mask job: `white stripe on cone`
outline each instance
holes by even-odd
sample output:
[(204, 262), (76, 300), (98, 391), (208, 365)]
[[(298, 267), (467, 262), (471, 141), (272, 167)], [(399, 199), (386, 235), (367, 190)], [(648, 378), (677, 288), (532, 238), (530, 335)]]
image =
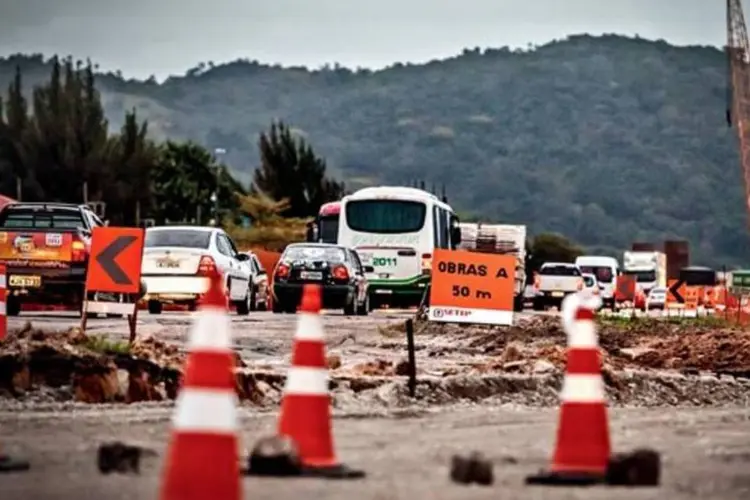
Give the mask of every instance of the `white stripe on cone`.
[(300, 312), (297, 326), (294, 337), (297, 340), (317, 340), (324, 341), (325, 339), (321, 315), (307, 312)]
[(234, 391), (201, 389), (190, 387), (184, 387), (178, 395), (177, 408), (173, 421), (173, 430), (185, 432), (202, 432), (222, 434), (233, 434), (238, 430), (236, 405), (238, 400)]
[(572, 327), (573, 329), (568, 336), (568, 348), (585, 348), (598, 349), (598, 340), (594, 321), (588, 320), (575, 320)]
[(188, 348), (189, 351), (223, 352), (231, 351), (230, 319), (226, 311), (218, 308), (208, 308), (198, 312), (189, 335)]
[(329, 395), (328, 371), (327, 368), (306, 367), (291, 366), (288, 373), (284, 390), (284, 394), (307, 395)]
[(0, 302), (0, 314), (1, 316), (5, 316), (7, 314), (6, 309), (6, 303), (4, 302)]
[(602, 379), (600, 375), (578, 374), (566, 374), (561, 393), (561, 401), (568, 403), (601, 403), (605, 402), (605, 393)]
[(4, 289), (7, 288), (6, 274), (4, 273), (0, 273), (0, 289)]

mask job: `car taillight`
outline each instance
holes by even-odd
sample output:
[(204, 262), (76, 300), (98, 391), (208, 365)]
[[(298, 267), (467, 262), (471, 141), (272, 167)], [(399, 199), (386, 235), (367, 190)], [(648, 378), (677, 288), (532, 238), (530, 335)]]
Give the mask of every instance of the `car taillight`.
[(423, 274), (427, 274), (431, 273), (432, 261), (432, 254), (428, 253), (426, 253), (421, 255), (421, 264), (422, 272)]
[(284, 279), (288, 278), (290, 270), (289, 266), (283, 263), (278, 265), (274, 274), (275, 278)]
[(88, 255), (87, 249), (85, 243), (79, 239), (74, 239), (71, 245), (71, 260), (75, 262), (80, 262), (85, 261)]
[(541, 280), (541, 276), (538, 274), (534, 274), (534, 286), (537, 290), (538, 289), (540, 288)]
[(214, 259), (210, 256), (202, 256), (199, 264), (197, 274), (201, 276), (210, 276), (217, 272), (217, 268)]
[(345, 266), (341, 265), (336, 265), (332, 270), (332, 275), (335, 280), (346, 281), (349, 279), (349, 275), (348, 271)]

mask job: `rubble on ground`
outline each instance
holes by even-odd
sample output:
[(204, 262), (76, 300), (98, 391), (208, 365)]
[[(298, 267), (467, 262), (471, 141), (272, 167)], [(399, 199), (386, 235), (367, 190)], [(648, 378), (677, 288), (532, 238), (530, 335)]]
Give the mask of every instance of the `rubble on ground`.
[[(415, 322), (416, 399), (409, 398), (407, 380), (411, 365), (406, 359), (403, 322), (359, 334), (345, 345), (337, 344), (327, 358), (334, 407), (341, 410), (367, 412), (377, 408), (387, 409), (488, 401), (536, 406), (557, 405), (566, 361), (566, 336), (557, 317), (531, 316), (510, 327), (498, 327)], [(750, 333), (721, 323), (656, 321), (652, 320), (614, 321), (602, 320), (599, 328), (604, 380), (609, 400), (614, 404), (644, 406), (750, 404)], [(0, 396), (19, 401), (29, 396), (56, 401), (74, 401), (86, 403), (126, 403), (173, 400), (177, 394), (185, 353), (177, 346), (149, 336), (137, 338), (133, 346), (83, 334), (75, 328), (65, 332), (47, 332), (28, 325), (0, 342)], [(238, 352), (236, 364), (236, 388), (239, 400), (258, 407), (273, 408), (280, 403), (284, 388), (286, 364), (244, 360)]]

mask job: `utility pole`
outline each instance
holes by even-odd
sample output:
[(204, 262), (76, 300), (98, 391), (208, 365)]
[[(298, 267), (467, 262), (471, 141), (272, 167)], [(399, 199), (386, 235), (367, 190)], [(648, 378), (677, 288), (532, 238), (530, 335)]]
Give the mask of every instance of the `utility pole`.
[(219, 158), (226, 154), (226, 149), (222, 148), (215, 148), (214, 151), (217, 161), (215, 176), (215, 188), (213, 193), (211, 196), (211, 200), (214, 204), (214, 227), (220, 227), (219, 212), (219, 204), (218, 193), (220, 181), (220, 166), (221, 164)]

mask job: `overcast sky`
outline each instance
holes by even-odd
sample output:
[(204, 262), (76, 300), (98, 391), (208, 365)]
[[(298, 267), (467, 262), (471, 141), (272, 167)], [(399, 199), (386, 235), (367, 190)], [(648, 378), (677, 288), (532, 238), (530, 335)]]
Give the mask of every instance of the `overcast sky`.
[[(315, 67), (336, 61), (346, 66), (379, 68), (400, 61), (420, 62), (453, 55), (468, 47), (526, 46), (528, 42), (539, 44), (571, 34), (586, 33), (638, 34), (645, 38), (662, 38), (679, 45), (696, 44), (721, 45), (725, 43), (725, 1), (717, 0), (282, 0), (0, 0), (0, 56), (18, 52), (69, 55), (81, 58), (90, 57), (107, 70), (121, 69), (126, 76), (144, 78), (154, 73), (160, 80), (170, 74), (181, 74), (201, 61), (223, 62), (243, 57), (284, 64)], [(742, 0), (746, 8), (750, 0)]]

